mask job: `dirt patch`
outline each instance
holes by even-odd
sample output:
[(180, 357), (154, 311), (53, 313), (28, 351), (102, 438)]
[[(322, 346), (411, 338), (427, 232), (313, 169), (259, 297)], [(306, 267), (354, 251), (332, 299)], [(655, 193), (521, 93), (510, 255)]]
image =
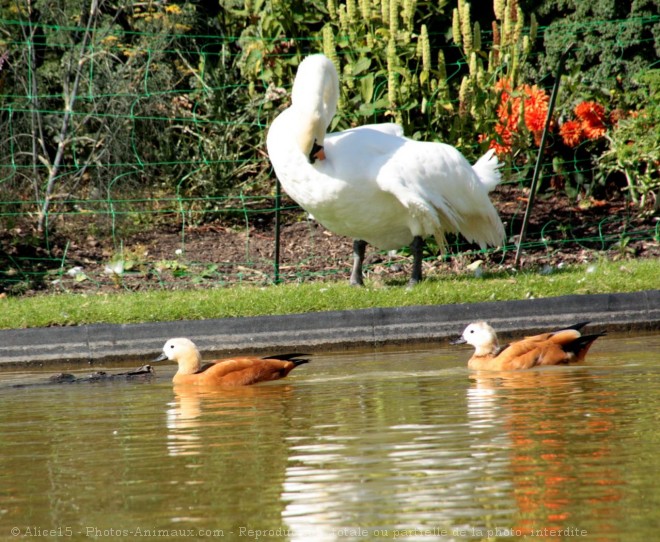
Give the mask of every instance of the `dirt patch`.
[[(167, 288), (208, 287), (226, 284), (246, 283), (267, 284), (274, 281), (275, 229), (273, 213), (256, 211), (248, 215), (247, 222), (230, 224), (217, 221), (198, 225), (183, 225), (177, 215), (168, 216), (158, 225), (140, 229), (129, 235), (106, 235), (90, 233), (89, 224), (69, 222), (50, 231), (46, 244), (38, 241), (28, 225), (15, 226), (0, 233), (0, 291), (17, 294), (30, 294), (40, 290), (86, 292)], [(611, 259), (660, 256), (657, 215), (641, 215), (620, 197), (607, 200), (588, 199), (577, 205), (561, 193), (549, 193), (536, 198), (520, 263), (526, 268), (591, 261), (599, 257)], [(279, 273), (281, 281), (347, 280), (351, 267), (352, 240), (334, 235), (299, 211), (288, 211), (282, 215)], [(447, 256), (438, 256), (430, 246), (424, 272), (428, 275), (463, 272), (471, 261), (482, 259), (487, 270), (500, 270), (513, 265), (517, 240), (527, 203), (526, 191), (512, 185), (498, 187), (492, 195), (509, 236), (507, 248), (484, 253), (458, 239), (453, 239)], [(367, 273), (370, 279), (397, 282), (406, 280), (410, 272), (410, 261), (404, 250), (393, 256), (368, 248)]]

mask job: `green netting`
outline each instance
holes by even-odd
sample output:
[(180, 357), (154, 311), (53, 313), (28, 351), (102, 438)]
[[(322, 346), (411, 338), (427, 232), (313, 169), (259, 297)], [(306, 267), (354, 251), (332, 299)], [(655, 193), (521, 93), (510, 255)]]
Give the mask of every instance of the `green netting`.
[[(269, 71), (264, 67), (262, 96), (247, 98), (256, 81), (242, 78), (226, 59), (243, 55), (249, 38), (182, 31), (127, 31), (116, 24), (93, 27), (87, 36), (85, 24), (55, 25), (7, 16), (1, 20), (0, 62), (0, 219), (5, 251), (0, 261), (3, 289), (26, 282), (72, 289), (78, 283), (131, 288), (229, 284), (245, 281), (267, 283), (284, 280), (331, 279), (345, 275), (350, 256), (348, 239), (341, 254), (328, 254), (327, 235), (284, 195), (280, 202), (263, 141), (275, 108), (263, 95), (269, 90)], [(550, 253), (579, 249), (602, 251), (640, 241), (658, 242), (659, 222), (641, 218), (626, 203), (605, 216), (596, 209), (576, 210), (574, 223), (552, 218), (536, 224), (522, 249)], [(468, 258), (481, 257), (503, 265), (511, 258), (525, 209), (524, 190), (531, 176), (531, 162), (512, 160), (505, 170), (501, 203), (506, 203), (507, 246), (489, 251), (476, 251), (459, 239), (452, 240), (449, 256), (429, 255), (429, 261), (443, 260), (459, 253)], [(588, 141), (576, 146), (570, 159), (556, 157), (552, 140), (542, 168), (547, 178), (557, 171), (568, 177), (584, 178), (582, 192), (595, 182), (594, 159), (586, 152)], [(623, 54), (631, 39), (629, 28), (656, 28), (659, 16), (613, 21), (590, 21), (588, 25), (617, 24), (619, 31), (612, 46)], [(470, 63), (451, 45), (434, 46), (433, 54), (445, 49), (447, 82), (460, 82)], [(208, 244), (209, 231), (218, 243), (240, 243), (231, 251), (232, 261), (212, 261)], [(321, 50), (321, 37), (281, 36), (272, 42), (297, 43), (299, 50)], [(566, 41), (574, 41), (579, 55), (584, 26), (572, 22), (564, 27)], [(47, 83), (56, 80), (55, 65), (68, 72), (63, 92), (52, 92)], [(373, 272), (401, 263), (398, 258), (383, 256), (371, 266)], [(459, 147), (471, 158), (481, 152), (476, 141), (461, 141)], [(293, 61), (295, 55), (285, 50), (269, 56), (269, 63)], [(275, 215), (286, 225), (282, 245), (276, 248)], [(287, 246), (287, 230), (306, 240), (303, 247)], [(443, 40), (447, 29), (428, 31), (432, 44)], [(550, 72), (536, 84), (549, 91), (553, 81)], [(163, 232), (159, 247), (152, 246), (148, 232)], [(382, 122), (386, 107), (373, 110), (373, 120)], [(493, 40), (493, 31), (483, 30), (481, 41)], [(119, 91), (113, 90), (113, 79), (124, 81)], [(90, 245), (89, 258), (79, 246), (86, 242)], [(364, 115), (354, 114), (354, 123), (364, 123)], [(635, 46), (654, 37), (634, 38)], [(84, 58), (80, 72), (71, 67)], [(534, 66), (536, 52), (526, 62)], [(57, 163), (60, 142), (66, 140)], [(43, 235), (43, 242), (35, 242), (34, 235)], [(541, 43), (546, 28), (539, 29)]]

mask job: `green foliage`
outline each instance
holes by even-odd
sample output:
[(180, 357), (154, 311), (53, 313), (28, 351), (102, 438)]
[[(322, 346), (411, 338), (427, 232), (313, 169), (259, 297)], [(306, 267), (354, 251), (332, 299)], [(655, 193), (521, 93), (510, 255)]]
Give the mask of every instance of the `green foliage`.
[(660, 5), (657, 0), (636, 0), (632, 2), (623, 2), (619, 0), (595, 0), (588, 2), (576, 0), (521, 0), (522, 9), (533, 9), (539, 18), (540, 24), (544, 25), (544, 46), (536, 64), (527, 66), (528, 77), (539, 78), (553, 69), (568, 43), (575, 42), (578, 46), (567, 62), (568, 73), (579, 73), (582, 87), (612, 93), (612, 107), (635, 108), (638, 96), (635, 92), (639, 87), (634, 76), (646, 70), (660, 56), (660, 20), (658, 16)]
[[(495, 21), (482, 14), (472, 17), (470, 4), (462, 0), (452, 12), (447, 1), (438, 2), (354, 0), (343, 2), (329, 0), (319, 7), (317, 2), (307, 2), (297, 11), (282, 2), (261, 2), (241, 34), (242, 53), (241, 72), (250, 82), (250, 89), (265, 95), (264, 111), (272, 110), (281, 99), (295, 76), (295, 69), (304, 55), (314, 52), (324, 52), (337, 66), (341, 81), (340, 109), (331, 129), (344, 128), (364, 123), (396, 121), (412, 138), (448, 140), (472, 157), (482, 153), (485, 147), (477, 144), (475, 134), (492, 132), (499, 95), (492, 85), (503, 76), (515, 82), (535, 39), (536, 27), (534, 17), (526, 18), (514, 0), (494, 3), (501, 8)], [(483, 40), (482, 23), (495, 29), (493, 41)], [(310, 36), (307, 41), (290, 39), (300, 35)], [(437, 30), (452, 27), (452, 36)], [(246, 10), (234, 12), (247, 17)], [(526, 20), (531, 26), (525, 31)]]
[(607, 172), (619, 172), (624, 173), (632, 200), (643, 209), (648, 197), (653, 197), (656, 210), (659, 204), (658, 197), (660, 186), (660, 70), (653, 70), (640, 77), (639, 85), (645, 85), (648, 91), (646, 106), (620, 121), (611, 131), (608, 138), (610, 149), (600, 157), (601, 163)]
[[(183, 33), (190, 30), (194, 14), (188, 6), (135, 5), (126, 1), (113, 6), (102, 2), (94, 12), (90, 13), (90, 2), (68, 2), (64, 11), (49, 3), (39, 3), (39, 10), (31, 2), (19, 2), (1, 11), (15, 21), (8, 29), (7, 45), (12, 64), (12, 88), (5, 106), (20, 113), (9, 117), (10, 136), (3, 140), (0, 150), (3, 165), (12, 164), (12, 169), (1, 172), (2, 178), (13, 180), (2, 187), (23, 194), (32, 192), (37, 198), (47, 200), (50, 196), (47, 181), (53, 180), (53, 201), (72, 196), (99, 200), (115, 190), (135, 187), (145, 180), (143, 164), (175, 162), (172, 151), (176, 128), (168, 116), (177, 112), (175, 100), (162, 89), (176, 90), (181, 78), (177, 71), (177, 60), (182, 56), (175, 51)], [(133, 163), (131, 173), (114, 176), (114, 164)], [(16, 174), (17, 170), (30, 172), (25, 175)]]
[[(323, 52), (335, 62), (341, 75), (342, 85), (342, 127), (392, 118), (403, 126), (407, 133), (435, 132), (433, 125), (445, 119), (453, 108), (447, 91), (445, 62), (442, 54), (432, 59), (429, 32), (414, 1), (392, 0), (383, 3), (363, 0), (344, 4), (329, 2), (329, 20), (322, 32)], [(448, 25), (448, 16), (444, 9), (446, 2), (424, 6), (425, 18), (439, 25)]]
[[(131, 226), (129, 200), (165, 195), (181, 202), (181, 216), (191, 220), (229, 212), (215, 196), (271, 193), (273, 176), (263, 147), (267, 125), (287, 101), (286, 97), (301, 58), (321, 50), (335, 61), (341, 76), (341, 105), (333, 129), (371, 122), (399, 121), (411, 138), (448, 141), (473, 159), (492, 142), (505, 143), (497, 129), (502, 93), (496, 84), (506, 78), (515, 93), (525, 84), (550, 85), (557, 59), (569, 40), (578, 42), (558, 104), (557, 127), (580, 100), (597, 98), (610, 112), (616, 109), (634, 110), (651, 99), (644, 115), (628, 119), (610, 133), (611, 148), (604, 144), (580, 147), (588, 167), (567, 179), (576, 187), (578, 176), (607, 180), (603, 172), (623, 171), (634, 182), (638, 177), (642, 186), (630, 191), (641, 202), (655, 188), (653, 127), (657, 124), (657, 100), (639, 75), (657, 61), (660, 26), (656, 1), (570, 0), (492, 0), (484, 10), (478, 2), (405, 0), (221, 0), (217, 3), (142, 3), (75, 0), (63, 3), (0, 0), (0, 17), (4, 21), (0, 42), (0, 115), (3, 131), (0, 148), (0, 200), (13, 202), (12, 212), (25, 209), (44, 220), (47, 229), (73, 209), (70, 200), (85, 201), (85, 211), (108, 212), (113, 220), (100, 219), (96, 227), (114, 232)], [(505, 157), (514, 175), (523, 176), (535, 157), (537, 136), (519, 121), (510, 154)], [(552, 158), (571, 160), (567, 150), (556, 146)], [(643, 139), (639, 153), (625, 141)], [(539, 51), (538, 29), (547, 50)], [(596, 163), (605, 169), (594, 174)]]

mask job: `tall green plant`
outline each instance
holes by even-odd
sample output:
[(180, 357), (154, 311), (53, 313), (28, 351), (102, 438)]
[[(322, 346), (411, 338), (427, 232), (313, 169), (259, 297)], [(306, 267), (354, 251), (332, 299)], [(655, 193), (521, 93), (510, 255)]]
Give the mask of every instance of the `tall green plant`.
[[(536, 26), (532, 16), (528, 33), (524, 32), (525, 19), (516, 0), (495, 0), (494, 41), (486, 45), (479, 20), (472, 20), (470, 3), (460, 0), (452, 12), (448, 0), (437, 2), (419, 2), (415, 0), (328, 0), (321, 6), (317, 1), (294, 6), (281, 2), (262, 0), (252, 14), (245, 9), (234, 13), (247, 16), (249, 21), (241, 35), (242, 71), (255, 91), (261, 90), (266, 99), (264, 105), (265, 111), (281, 104), (281, 99), (294, 78), (297, 64), (305, 54), (322, 51), (335, 63), (341, 78), (340, 111), (331, 128), (344, 128), (363, 123), (393, 121), (402, 124), (406, 133), (415, 138), (440, 139), (461, 147), (469, 154), (477, 154), (484, 150), (477, 145), (475, 134), (489, 132), (496, 120), (497, 94), (492, 88), (499, 78), (517, 79), (520, 66), (532, 47)], [(307, 36), (306, 40), (294, 39), (302, 35)], [(453, 45), (446, 37), (453, 35)]]
[(403, 125), (407, 133), (426, 132), (453, 108), (449, 95), (446, 79), (446, 66), (442, 49), (438, 49), (437, 57), (433, 58), (429, 25), (436, 27), (447, 26), (448, 18), (445, 8), (448, 2), (424, 3), (423, 7), (413, 0), (391, 0), (384, 2), (369, 0), (350, 0), (343, 4), (328, 0), (329, 20), (322, 30), (323, 52), (334, 61), (342, 77), (342, 106), (344, 117), (343, 125), (359, 124), (390, 118)]
[(606, 173), (618, 172), (624, 175), (631, 198), (642, 210), (646, 210), (647, 200), (652, 199), (654, 211), (660, 209), (660, 122), (660, 70), (653, 70), (640, 77), (638, 84), (646, 88), (648, 93), (646, 103), (642, 108), (627, 115), (616, 124), (606, 136), (610, 148), (600, 156), (600, 165), (604, 168)]

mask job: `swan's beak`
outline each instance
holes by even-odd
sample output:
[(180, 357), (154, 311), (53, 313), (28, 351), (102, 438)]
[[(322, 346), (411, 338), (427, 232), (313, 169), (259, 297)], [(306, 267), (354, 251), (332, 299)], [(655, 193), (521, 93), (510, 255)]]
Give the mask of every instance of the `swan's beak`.
[(314, 140), (312, 148), (309, 155), (309, 160), (311, 164), (314, 164), (316, 160), (325, 160), (326, 156), (325, 154), (324, 147), (320, 145)]
[(450, 345), (453, 345), (466, 344), (467, 342), (462, 336), (458, 338), (451, 341), (450, 340)]

